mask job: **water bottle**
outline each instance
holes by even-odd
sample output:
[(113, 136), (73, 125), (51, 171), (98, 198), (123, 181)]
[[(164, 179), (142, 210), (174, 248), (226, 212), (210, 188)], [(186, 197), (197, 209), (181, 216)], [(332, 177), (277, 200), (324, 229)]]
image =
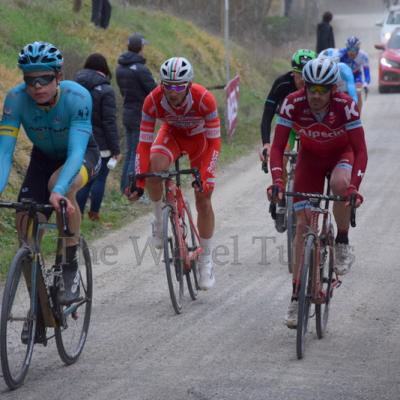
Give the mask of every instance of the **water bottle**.
[(107, 164), (107, 167), (111, 170), (112, 170), (116, 167), (117, 163), (117, 159), (112, 157), (111, 157)]

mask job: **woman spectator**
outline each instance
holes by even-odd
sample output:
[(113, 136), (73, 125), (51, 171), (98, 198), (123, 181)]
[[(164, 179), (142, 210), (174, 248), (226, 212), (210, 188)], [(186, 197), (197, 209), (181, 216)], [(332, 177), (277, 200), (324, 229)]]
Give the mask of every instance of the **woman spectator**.
[(108, 162), (113, 158), (109, 164), (115, 164), (120, 157), (119, 138), (116, 121), (116, 107), (115, 94), (110, 82), (112, 75), (105, 58), (101, 53), (94, 53), (89, 56), (86, 61), (82, 70), (78, 71), (75, 80), (84, 87), (91, 93), (93, 101), (92, 121), (94, 137), (99, 146), (101, 155), (101, 168), (97, 177), (78, 192), (77, 196), (77, 200), (83, 216), (85, 206), (90, 193), (91, 202), (90, 209), (88, 214), (90, 219), (94, 221), (100, 218), (99, 213), (105, 190), (106, 181), (109, 171)]

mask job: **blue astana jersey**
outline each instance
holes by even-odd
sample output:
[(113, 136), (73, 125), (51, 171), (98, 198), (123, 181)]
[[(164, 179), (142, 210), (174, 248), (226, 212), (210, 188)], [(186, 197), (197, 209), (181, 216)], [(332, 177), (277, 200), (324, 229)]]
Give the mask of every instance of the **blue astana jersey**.
[(60, 81), (57, 103), (51, 107), (38, 106), (35, 102), (26, 92), (24, 82), (9, 91), (4, 102), (3, 113), (0, 123), (0, 194), (4, 189), (8, 180), (19, 129), (21, 125), (34, 146), (51, 159), (65, 161), (53, 191), (65, 195), (83, 163), (85, 153), (88, 147), (96, 145), (92, 135), (91, 115), (92, 111), (92, 101), (90, 93), (80, 85), (72, 81)]

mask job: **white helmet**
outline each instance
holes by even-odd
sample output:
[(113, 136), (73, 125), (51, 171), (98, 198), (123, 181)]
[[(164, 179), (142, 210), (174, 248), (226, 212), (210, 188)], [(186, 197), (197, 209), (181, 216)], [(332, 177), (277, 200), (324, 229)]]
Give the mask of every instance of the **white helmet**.
[(329, 58), (319, 58), (309, 61), (304, 67), (302, 73), (303, 78), (306, 83), (320, 85), (332, 85), (336, 83), (338, 79), (339, 75), (339, 69), (338, 65)]
[(327, 57), (333, 59), (331, 60), (337, 63), (340, 62), (340, 55), (339, 50), (338, 50), (334, 48), (329, 48), (324, 50), (319, 53), (319, 57)]
[(192, 66), (189, 61), (185, 58), (181, 57), (172, 57), (163, 63), (160, 68), (160, 75), (161, 81), (166, 81), (184, 83), (193, 81), (193, 70)]

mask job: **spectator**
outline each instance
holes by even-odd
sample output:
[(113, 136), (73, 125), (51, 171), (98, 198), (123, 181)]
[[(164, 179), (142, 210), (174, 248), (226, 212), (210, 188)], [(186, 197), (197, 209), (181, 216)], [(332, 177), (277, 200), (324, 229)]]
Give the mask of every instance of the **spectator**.
[(128, 185), (128, 173), (134, 170), (134, 164), (137, 146), (139, 139), (141, 116), (142, 108), (145, 97), (157, 86), (150, 71), (145, 65), (146, 59), (143, 57), (144, 47), (147, 42), (140, 33), (133, 33), (128, 40), (128, 51), (123, 53), (119, 58), (116, 73), (117, 82), (124, 101), (123, 106), (123, 122), (125, 129), (125, 135), (126, 153), (121, 180), (121, 193)]
[(92, 16), (91, 20), (94, 24), (96, 27), (100, 27), (104, 29), (108, 27), (111, 16), (111, 5), (109, 1), (110, 0), (92, 0)]
[(91, 220), (99, 220), (100, 216), (99, 213), (105, 190), (106, 181), (109, 171), (107, 164), (113, 157), (117, 161), (120, 156), (119, 139), (116, 121), (116, 107), (115, 94), (110, 82), (112, 76), (106, 60), (102, 54), (94, 53), (89, 56), (84, 65), (84, 69), (77, 72), (76, 81), (86, 88), (91, 94), (93, 100), (92, 123), (94, 137), (100, 149), (101, 159), (101, 168), (98, 176), (78, 192), (77, 199), (82, 215), (88, 198), (90, 193), (91, 201), (90, 211), (88, 215)]
[(317, 40), (316, 51), (318, 54), (322, 51), (329, 48), (335, 48), (335, 43), (333, 29), (330, 23), (333, 17), (332, 12), (326, 11), (323, 15), (322, 20), (317, 27)]

